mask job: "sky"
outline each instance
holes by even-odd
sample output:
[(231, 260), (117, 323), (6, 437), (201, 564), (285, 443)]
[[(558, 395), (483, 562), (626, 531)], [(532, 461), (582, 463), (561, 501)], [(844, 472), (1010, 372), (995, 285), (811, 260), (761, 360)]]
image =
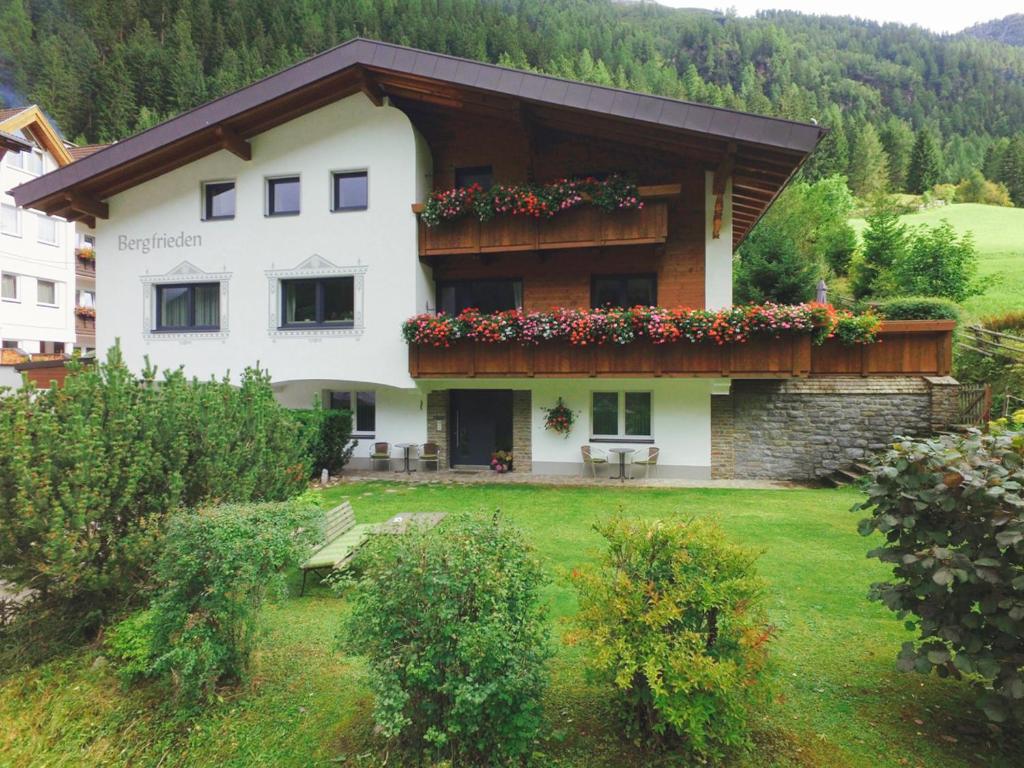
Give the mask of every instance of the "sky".
[(977, 0), (970, 2), (947, 0), (860, 0), (854, 4), (846, 0), (734, 0), (727, 2), (704, 2), (700, 0), (658, 0), (661, 4), (674, 7), (704, 8), (721, 10), (732, 8), (741, 16), (753, 15), (757, 10), (782, 9), (822, 15), (851, 15), (875, 21), (915, 24), (939, 33), (957, 32), (976, 23), (1000, 18), (1011, 14), (1024, 12), (1024, 3), (1019, 0)]

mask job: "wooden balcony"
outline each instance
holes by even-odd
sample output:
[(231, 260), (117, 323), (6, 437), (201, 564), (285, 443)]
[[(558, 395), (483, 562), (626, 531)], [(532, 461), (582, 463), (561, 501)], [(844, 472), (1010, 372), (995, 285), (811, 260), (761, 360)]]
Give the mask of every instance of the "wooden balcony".
[(884, 323), (877, 344), (846, 346), (834, 339), (815, 347), (808, 335), (755, 339), (746, 343), (725, 345), (680, 343), (657, 345), (643, 342), (620, 346), (608, 345), (581, 347), (564, 342), (525, 347), (518, 344), (495, 344), (460, 342), (448, 348), (411, 346), (409, 352), (410, 375), (415, 378), (569, 378), (694, 377), (785, 378), (825, 375), (944, 375), (950, 374), (953, 321), (895, 321)]
[[(433, 228), (419, 223), (419, 252), (421, 257), (524, 251), (537, 251), (576, 248), (665, 243), (668, 231), (668, 204), (666, 198), (680, 193), (680, 185), (663, 185), (638, 188), (645, 207), (639, 210), (606, 212), (590, 206), (585, 206), (561, 213), (550, 219), (541, 220), (524, 216), (498, 216), (485, 223), (470, 215), (456, 221), (443, 223)], [(413, 211), (422, 211), (422, 205), (413, 205)]]
[(76, 276), (87, 278), (95, 278), (95, 257), (87, 258), (76, 254), (75, 262)]
[(95, 336), (96, 328), (96, 318), (83, 317), (76, 314), (75, 321), (75, 325), (76, 335)]

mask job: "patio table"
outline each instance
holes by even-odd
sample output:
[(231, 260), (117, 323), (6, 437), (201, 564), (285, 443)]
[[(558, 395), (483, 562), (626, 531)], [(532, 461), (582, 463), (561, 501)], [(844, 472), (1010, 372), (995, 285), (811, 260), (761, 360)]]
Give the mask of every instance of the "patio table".
[(395, 446), (403, 450), (404, 458), (404, 469), (407, 474), (411, 474), (410, 459), (410, 455), (411, 449), (417, 444), (405, 442), (403, 443), (396, 443)]
[(626, 478), (625, 473), (625, 465), (626, 457), (636, 453), (636, 449), (619, 447), (608, 448), (608, 453), (614, 454), (618, 455), (619, 463), (619, 474), (617, 479), (624, 482)]

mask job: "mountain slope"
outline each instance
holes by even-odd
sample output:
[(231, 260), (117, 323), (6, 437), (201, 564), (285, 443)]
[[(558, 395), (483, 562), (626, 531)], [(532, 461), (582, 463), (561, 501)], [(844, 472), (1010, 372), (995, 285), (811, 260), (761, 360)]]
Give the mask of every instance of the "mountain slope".
[(1003, 18), (977, 24), (964, 30), (961, 34), (984, 40), (988, 40), (1016, 46), (1024, 46), (1024, 14), (1013, 14)]

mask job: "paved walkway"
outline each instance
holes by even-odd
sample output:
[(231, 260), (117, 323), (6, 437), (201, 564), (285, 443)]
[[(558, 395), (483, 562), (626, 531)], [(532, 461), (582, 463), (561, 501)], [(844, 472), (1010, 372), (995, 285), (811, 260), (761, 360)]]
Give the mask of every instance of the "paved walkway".
[(788, 489), (806, 487), (806, 484), (779, 481), (730, 479), (726, 480), (700, 480), (673, 478), (636, 479), (621, 481), (615, 478), (566, 475), (545, 475), (515, 472), (500, 474), (489, 470), (471, 471), (432, 471), (428, 470), (409, 473), (393, 471), (346, 471), (331, 477), (328, 485), (333, 486), (341, 483), (383, 481), (417, 484), (522, 484), (546, 486), (622, 488), (627, 487), (660, 488), (719, 488), (742, 489)]

